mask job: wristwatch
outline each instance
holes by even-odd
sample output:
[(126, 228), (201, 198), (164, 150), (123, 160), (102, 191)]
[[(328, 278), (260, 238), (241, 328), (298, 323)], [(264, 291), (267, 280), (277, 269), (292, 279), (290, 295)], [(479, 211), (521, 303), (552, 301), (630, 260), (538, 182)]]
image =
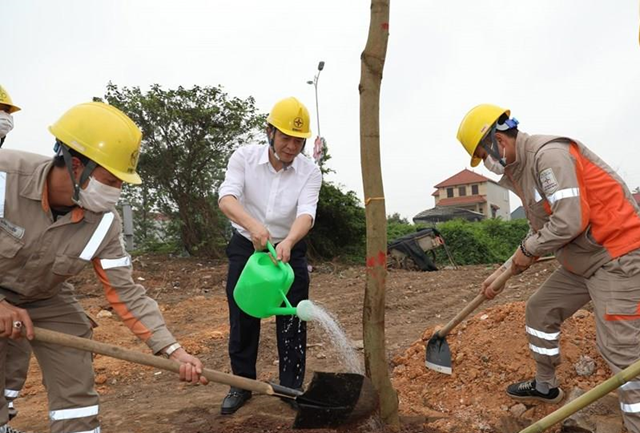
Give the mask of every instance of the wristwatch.
[(163, 356), (168, 359), (175, 351), (182, 347), (179, 343), (173, 343), (165, 349), (162, 353)]

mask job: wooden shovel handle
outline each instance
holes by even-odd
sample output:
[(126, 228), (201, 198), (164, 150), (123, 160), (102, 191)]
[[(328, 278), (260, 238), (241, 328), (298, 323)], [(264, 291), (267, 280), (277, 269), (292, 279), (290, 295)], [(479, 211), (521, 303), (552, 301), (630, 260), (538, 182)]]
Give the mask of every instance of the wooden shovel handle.
[[(158, 356), (151, 355), (109, 344), (36, 327), (34, 326), (35, 340), (46, 343), (55, 344), (95, 353), (143, 365), (155, 367), (160, 369), (179, 373), (181, 363)], [(263, 394), (274, 395), (274, 389), (268, 383), (203, 368), (202, 376), (213, 382), (219, 383)]]
[[(456, 326), (482, 303), (487, 299), (483, 292), (479, 294), (468, 304), (449, 322), (441, 329), (437, 332), (439, 337), (444, 338)], [(506, 282), (511, 276), (511, 267), (510, 267), (499, 275), (492, 283), (490, 287), (497, 293), (501, 291)]]

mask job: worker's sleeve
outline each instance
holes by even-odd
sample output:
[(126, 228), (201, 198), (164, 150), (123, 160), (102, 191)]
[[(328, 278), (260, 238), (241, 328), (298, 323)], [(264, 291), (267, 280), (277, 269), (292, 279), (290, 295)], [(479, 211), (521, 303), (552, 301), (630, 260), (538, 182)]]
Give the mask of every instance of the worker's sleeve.
[[(539, 151), (536, 156), (535, 176), (537, 177), (537, 184), (548, 204), (549, 219), (538, 232), (528, 237), (525, 242), (525, 249), (536, 256), (540, 257), (556, 251), (570, 242), (587, 228), (590, 210), (588, 205), (586, 188), (583, 187), (582, 165), (570, 152), (570, 146), (565, 143), (550, 143)], [(541, 201), (543, 197), (535, 197)]]
[(147, 344), (154, 353), (158, 353), (164, 348), (176, 342), (174, 338), (167, 328), (162, 315), (155, 300), (148, 297), (143, 286), (134, 283), (132, 276), (132, 269), (131, 258), (125, 251), (121, 238), (120, 219), (116, 218), (105, 242), (104, 246), (92, 260), (95, 272), (103, 286), (106, 297), (113, 309), (132, 332)]
[(315, 219), (319, 197), (319, 193), (322, 185), (322, 175), (320, 169), (315, 165), (312, 171), (300, 193), (297, 205), (296, 218), (302, 215), (310, 215), (312, 219), (312, 227), (315, 223)]
[(221, 185), (218, 192), (218, 200), (222, 199), (225, 196), (231, 195), (240, 200), (244, 193), (245, 171), (245, 148), (241, 147), (233, 153), (229, 161), (225, 175), (225, 179)]

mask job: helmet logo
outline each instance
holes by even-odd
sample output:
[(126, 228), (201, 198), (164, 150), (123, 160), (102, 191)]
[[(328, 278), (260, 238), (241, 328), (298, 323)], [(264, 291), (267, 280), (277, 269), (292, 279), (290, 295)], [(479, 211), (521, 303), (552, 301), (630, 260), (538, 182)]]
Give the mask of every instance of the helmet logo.
[(8, 99), (8, 95), (7, 94), (1, 86), (0, 89), (0, 100), (6, 100)]
[(294, 126), (299, 129), (303, 127), (304, 122), (301, 117), (296, 117), (293, 122)]
[(480, 131), (480, 133), (484, 133), (487, 130), (488, 126), (486, 123), (485, 125), (483, 125)]
[(127, 170), (131, 173), (135, 172), (135, 169), (137, 165), (139, 155), (139, 151), (137, 150), (136, 150), (132, 152), (130, 158), (130, 168)]

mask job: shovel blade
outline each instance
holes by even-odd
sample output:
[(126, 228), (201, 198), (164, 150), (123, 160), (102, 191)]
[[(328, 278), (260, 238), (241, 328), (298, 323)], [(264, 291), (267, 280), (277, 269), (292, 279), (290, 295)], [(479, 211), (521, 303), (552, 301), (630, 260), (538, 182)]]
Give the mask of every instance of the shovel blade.
[(441, 373), (451, 375), (452, 373), (452, 367), (451, 352), (445, 337), (440, 337), (436, 332), (429, 340), (426, 346), (426, 355), (425, 366), (430, 369)]
[(336, 373), (316, 372), (307, 390), (295, 399), (298, 404), (298, 411), (293, 427), (299, 429), (332, 428), (352, 424), (367, 418), (378, 408), (378, 396), (370, 380), (361, 374), (349, 373)]

